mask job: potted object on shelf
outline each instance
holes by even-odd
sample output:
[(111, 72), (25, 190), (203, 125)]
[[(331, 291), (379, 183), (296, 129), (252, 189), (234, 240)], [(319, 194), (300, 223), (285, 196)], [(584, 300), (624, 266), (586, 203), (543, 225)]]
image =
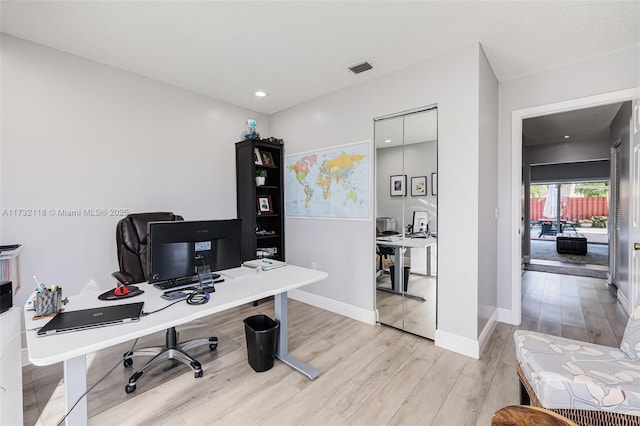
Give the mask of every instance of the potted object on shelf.
[(256, 182), (256, 186), (264, 186), (267, 175), (267, 171), (264, 169), (257, 169), (256, 172), (256, 176), (255, 178)]

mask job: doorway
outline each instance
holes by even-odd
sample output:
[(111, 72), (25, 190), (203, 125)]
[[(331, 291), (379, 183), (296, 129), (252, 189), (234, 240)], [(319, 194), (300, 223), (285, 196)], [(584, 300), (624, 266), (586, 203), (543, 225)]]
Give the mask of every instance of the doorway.
[[(609, 244), (610, 238), (609, 229), (616, 227), (607, 225), (614, 223), (615, 218), (609, 219), (610, 189), (609, 180), (597, 180), (592, 182), (588, 181), (580, 181), (533, 183), (529, 185), (528, 210), (529, 227), (528, 246), (524, 246), (523, 255), (526, 270), (558, 273), (607, 279), (609, 270)], [(589, 167), (590, 163), (583, 163), (581, 167)]]
[[(522, 319), (522, 287), (522, 237), (525, 231), (524, 199), (525, 183), (524, 175), (527, 173), (527, 169), (522, 167), (523, 161), (523, 121), (528, 118), (538, 117), (551, 114), (613, 103), (630, 101), (636, 93), (636, 89), (627, 89), (619, 91), (534, 107), (512, 111), (511, 130), (511, 190), (509, 198), (510, 224), (510, 243), (507, 248), (511, 254), (508, 267), (510, 277), (509, 284), (511, 288), (510, 301), (510, 310), (501, 316), (505, 321), (514, 324), (520, 324)], [(620, 248), (620, 252), (628, 251), (628, 244), (623, 243)], [(627, 308), (627, 304), (623, 303), (623, 307)]]

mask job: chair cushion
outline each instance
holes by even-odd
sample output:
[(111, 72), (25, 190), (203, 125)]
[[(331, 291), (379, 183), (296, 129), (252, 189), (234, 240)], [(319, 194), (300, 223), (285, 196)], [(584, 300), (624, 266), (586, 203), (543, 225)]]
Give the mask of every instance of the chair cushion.
[(640, 415), (640, 362), (628, 358), (620, 349), (518, 329), (514, 334), (516, 349), (516, 357), (528, 381), (543, 407), (551, 409), (575, 409), (608, 411), (633, 415)]
[(637, 307), (632, 313), (627, 323), (620, 348), (629, 358), (636, 360), (640, 360), (640, 307)]

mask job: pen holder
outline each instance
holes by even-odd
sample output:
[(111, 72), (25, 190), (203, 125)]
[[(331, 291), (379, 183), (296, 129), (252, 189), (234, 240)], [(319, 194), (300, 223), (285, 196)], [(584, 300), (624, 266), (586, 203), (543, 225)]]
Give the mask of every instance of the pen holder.
[(42, 293), (37, 292), (35, 300), (35, 308), (36, 316), (43, 316), (52, 315), (58, 313), (61, 308), (62, 304), (62, 290), (59, 286), (55, 291)]

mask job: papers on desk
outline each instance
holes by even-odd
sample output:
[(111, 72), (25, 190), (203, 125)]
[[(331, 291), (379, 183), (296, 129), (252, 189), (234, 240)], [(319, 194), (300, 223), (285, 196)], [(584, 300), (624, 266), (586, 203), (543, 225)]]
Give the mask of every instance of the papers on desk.
[(388, 237), (380, 237), (376, 238), (376, 240), (381, 241), (387, 241), (389, 242), (401, 240), (404, 239), (400, 236), (392, 236)]
[(271, 259), (256, 259), (252, 260), (243, 262), (243, 266), (256, 269), (260, 269), (265, 271), (282, 267), (288, 264), (284, 262)]
[(228, 280), (238, 280), (243, 279), (256, 274), (259, 270), (240, 266), (242, 267), (233, 268), (216, 272), (221, 275), (221, 276)]

